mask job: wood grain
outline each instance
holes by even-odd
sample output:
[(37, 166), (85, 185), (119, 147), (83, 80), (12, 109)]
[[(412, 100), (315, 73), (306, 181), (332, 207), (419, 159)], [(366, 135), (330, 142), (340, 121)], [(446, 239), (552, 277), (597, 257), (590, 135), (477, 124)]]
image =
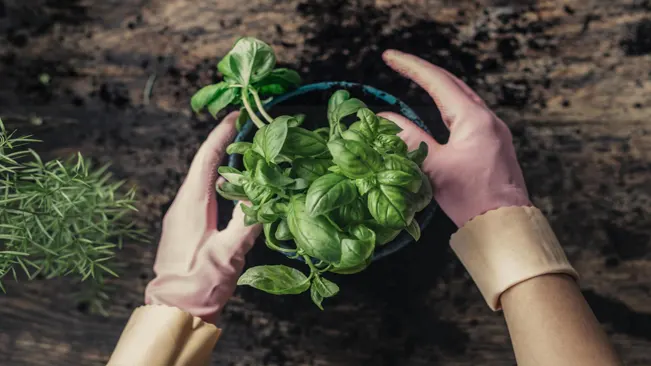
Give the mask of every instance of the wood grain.
[[(386, 48), (399, 48), (435, 62), (467, 80), (511, 127), (533, 200), (548, 216), (570, 258), (582, 274), (584, 293), (628, 365), (651, 364), (651, 255), (651, 44), (651, 4), (642, 0), (538, 1), (518, 2), (410, 0), (300, 1), (114, 0), (8, 1), (0, 2), (0, 92), (0, 115), (7, 124), (44, 139), (39, 150), (52, 157), (79, 150), (101, 162), (112, 161), (114, 174), (140, 186), (139, 223), (155, 237), (159, 231), (162, 214), (178, 189), (192, 156), (214, 122), (191, 114), (187, 103), (194, 90), (215, 78), (215, 63), (241, 34), (257, 36), (273, 44), (281, 63), (299, 69), (307, 81), (343, 79), (368, 83), (394, 92), (427, 117), (441, 139), (445, 138), (428, 95), (383, 66), (379, 54)], [(240, 288), (222, 318), (224, 334), (213, 355), (214, 365), (486, 365), (509, 366), (515, 363), (502, 316), (489, 311), (465, 271), (446, 247), (452, 227), (442, 214), (420, 241), (356, 276), (335, 278), (344, 291), (320, 313), (303, 297), (275, 297)], [(145, 244), (130, 243), (120, 255), (123, 275), (111, 283), (115, 290), (107, 318), (86, 314), (72, 296), (81, 286), (68, 280), (9, 283), (7, 295), (0, 296), (0, 365), (101, 365), (106, 362), (132, 309), (141, 303), (143, 290), (150, 278), (156, 244)], [(283, 261), (260, 245), (250, 255), (249, 264)], [(149, 105), (143, 105), (143, 88), (153, 74), (156, 78)], [(45, 72), (53, 77), (50, 87), (39, 86), (38, 74)], [(31, 115), (43, 118), (43, 126), (30, 126)]]

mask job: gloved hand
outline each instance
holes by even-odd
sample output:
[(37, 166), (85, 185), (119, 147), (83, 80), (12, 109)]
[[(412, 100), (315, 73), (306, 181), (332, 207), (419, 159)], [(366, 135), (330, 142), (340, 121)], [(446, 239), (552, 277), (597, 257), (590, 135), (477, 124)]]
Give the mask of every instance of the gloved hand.
[(434, 100), (450, 132), (449, 142), (442, 146), (417, 126), (403, 116), (393, 113), (384, 113), (380, 115), (397, 123), (404, 130), (399, 134), (411, 149), (417, 148), (421, 141), (427, 142), (429, 149), (429, 154), (422, 166), (424, 171), (429, 177), (434, 188), (434, 197), (442, 209), (459, 228), (471, 219), (488, 211), (507, 206), (531, 206), (522, 172), (517, 160), (512, 142), (512, 136), (506, 124), (489, 109), (478, 95), (463, 82), (445, 70), (415, 56), (390, 49), (383, 54), (384, 61), (393, 69), (416, 83), (427, 91)]
[(164, 218), (162, 233), (154, 266), (155, 277), (147, 286), (145, 292), (145, 304), (161, 304), (179, 308), (210, 323), (214, 321), (234, 292), (237, 280), (244, 266), (244, 256), (251, 248), (260, 232), (260, 225), (245, 227), (242, 212), (239, 205), (235, 208), (232, 219), (224, 230), (217, 231), (217, 205), (215, 187), (218, 166), (224, 155), (226, 148), (236, 134), (235, 123), (238, 113), (231, 113), (214, 129), (202, 145), (194, 158), (187, 176), (172, 204)]

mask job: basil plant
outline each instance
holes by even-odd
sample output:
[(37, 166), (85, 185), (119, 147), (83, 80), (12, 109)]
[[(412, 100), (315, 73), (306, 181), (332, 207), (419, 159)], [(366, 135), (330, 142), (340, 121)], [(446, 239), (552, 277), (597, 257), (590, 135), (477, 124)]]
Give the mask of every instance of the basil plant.
[[(294, 71), (275, 67), (275, 55), (270, 46), (254, 38), (241, 38), (218, 64), (218, 70), (225, 76), (222, 82), (202, 88), (192, 98), (192, 107), (197, 113), (206, 107), (213, 116), (230, 104), (242, 107), (237, 129), (250, 118), (258, 128), (252, 142), (236, 142), (228, 146), (227, 154), (242, 154), (244, 171), (222, 165), (217, 171), (227, 180), (216, 191), (229, 200), (249, 201), (251, 205), (241, 205), (247, 225), (263, 224), (266, 245), (271, 249), (302, 260), (308, 273), (282, 265), (267, 265), (250, 268), (239, 278), (238, 285), (248, 285), (272, 294), (299, 294), (309, 290), (313, 301), (321, 310), (323, 300), (338, 294), (339, 286), (324, 277), (327, 273), (350, 274), (360, 272), (369, 266), (375, 249), (393, 240), (404, 229), (417, 241), (420, 237), (420, 228), (413, 216), (428, 205), (432, 198), (432, 186), (420, 167), (428, 152), (425, 142), (412, 152), (397, 134), (401, 129), (391, 121), (378, 116), (359, 99), (353, 98), (347, 90), (336, 91), (329, 99), (327, 107), (328, 125), (314, 130), (303, 128), (304, 115), (284, 115), (273, 117), (263, 109), (263, 99), (282, 94), (301, 84), (300, 76)], [(343, 119), (355, 121), (347, 126)]]

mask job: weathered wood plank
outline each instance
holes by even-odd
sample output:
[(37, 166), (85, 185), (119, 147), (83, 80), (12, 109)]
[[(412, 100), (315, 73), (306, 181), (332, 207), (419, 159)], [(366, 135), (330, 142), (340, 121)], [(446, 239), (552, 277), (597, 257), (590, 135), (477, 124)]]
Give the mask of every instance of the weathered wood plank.
[[(382, 49), (393, 47), (418, 54), (464, 77), (511, 126), (533, 200), (545, 211), (582, 276), (586, 296), (629, 366), (651, 363), (651, 289), (649, 285), (651, 233), (651, 80), (651, 6), (648, 1), (567, 1), (485, 2), (424, 0), (288, 1), (121, 0), (9, 1), (0, 2), (0, 27), (5, 35), (0, 41), (0, 115), (12, 126), (34, 133), (45, 141), (39, 149), (48, 155), (63, 155), (79, 150), (101, 162), (112, 161), (115, 174), (141, 186), (140, 222), (154, 237), (159, 232), (161, 215), (180, 184), (192, 155), (214, 122), (189, 114), (188, 101), (192, 93), (214, 77), (214, 63), (240, 34), (254, 35), (273, 43), (281, 62), (299, 69), (308, 81), (344, 79), (369, 83), (399, 95), (423, 113), (431, 112), (431, 98), (387, 69), (379, 58)], [(246, 289), (239, 289), (221, 321), (226, 331), (213, 356), (215, 365), (514, 365), (514, 361), (503, 319), (487, 309), (470, 279), (445, 246), (451, 227), (441, 215), (440, 224), (427, 230), (423, 241), (377, 263), (360, 275), (337, 279), (344, 291), (320, 313), (303, 297), (272, 297)], [(145, 284), (150, 279), (155, 243), (130, 245), (119, 255), (124, 264), (122, 277), (112, 282), (118, 292), (109, 307), (110, 318), (85, 314), (70, 294), (80, 286), (63, 280), (8, 284), (8, 294), (0, 297), (0, 363), (15, 365), (101, 365), (106, 361), (132, 308), (140, 304)], [(282, 260), (259, 245), (250, 255), (249, 264)], [(143, 106), (143, 88), (153, 74), (156, 78), (149, 105)], [(53, 76), (48, 88), (37, 82), (42, 71)], [(43, 118), (43, 126), (30, 126), (31, 115)]]

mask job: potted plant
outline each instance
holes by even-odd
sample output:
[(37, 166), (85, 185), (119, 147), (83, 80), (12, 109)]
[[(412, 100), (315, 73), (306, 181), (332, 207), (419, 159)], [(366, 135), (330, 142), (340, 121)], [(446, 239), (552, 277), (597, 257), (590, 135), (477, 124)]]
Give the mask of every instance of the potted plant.
[(192, 98), (191, 105), (196, 113), (205, 108), (214, 116), (229, 104), (238, 106), (242, 109), (237, 124), (239, 132), (235, 142), (228, 146), (227, 153), (231, 155), (229, 166), (218, 167), (219, 174), (227, 180), (216, 190), (226, 199), (250, 201), (251, 205), (241, 205), (247, 224), (263, 223), (266, 246), (305, 263), (309, 271), (307, 275), (297, 269), (281, 265), (268, 265), (249, 268), (239, 279), (238, 284), (251, 286), (272, 294), (297, 294), (310, 290), (312, 300), (321, 310), (323, 299), (336, 295), (340, 287), (324, 277), (326, 273), (351, 274), (364, 270), (373, 260), (393, 252), (411, 241), (419, 239), (421, 230), (428, 222), (435, 206), (432, 202), (432, 186), (420, 167), (428, 152), (425, 142), (412, 152), (397, 134), (401, 129), (391, 121), (376, 115), (364, 100), (366, 96), (384, 108), (395, 107), (426, 129), (412, 110), (394, 97), (371, 87), (352, 83), (336, 82), (313, 84), (298, 88), (302, 80), (296, 71), (275, 67), (276, 60), (272, 48), (260, 40), (247, 37), (238, 40), (231, 51), (218, 63), (218, 70), (225, 76), (223, 82), (203, 87)]

